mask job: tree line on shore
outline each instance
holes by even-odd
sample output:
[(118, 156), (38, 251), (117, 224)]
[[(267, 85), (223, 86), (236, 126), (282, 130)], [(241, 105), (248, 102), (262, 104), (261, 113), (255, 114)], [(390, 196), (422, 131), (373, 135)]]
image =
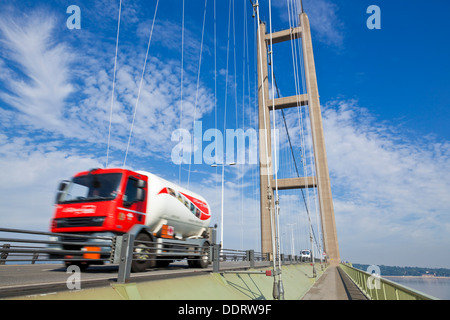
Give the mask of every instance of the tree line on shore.
[[(436, 268), (414, 267), (388, 266), (379, 265), (381, 276), (422, 276), (426, 275), (440, 277), (450, 277), (450, 269), (444, 268)], [(363, 271), (367, 271), (367, 270), (370, 265), (366, 264), (352, 264), (353, 267), (359, 269)]]

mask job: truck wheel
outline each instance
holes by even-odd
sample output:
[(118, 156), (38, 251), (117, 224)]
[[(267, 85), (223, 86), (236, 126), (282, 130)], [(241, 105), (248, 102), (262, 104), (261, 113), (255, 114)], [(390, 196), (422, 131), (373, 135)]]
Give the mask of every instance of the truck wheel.
[(209, 264), (210, 263), (209, 258), (209, 243), (205, 242), (201, 248), (200, 251), (201, 256), (193, 260), (188, 260), (188, 263), (189, 267), (194, 268), (206, 268)]
[(131, 272), (142, 272), (151, 267), (155, 267), (156, 263), (155, 256), (155, 249), (147, 247), (153, 247), (153, 243), (142, 243), (139, 241), (147, 242), (151, 242), (152, 240), (148, 234), (144, 233), (140, 233), (135, 239), (133, 259), (131, 266)]

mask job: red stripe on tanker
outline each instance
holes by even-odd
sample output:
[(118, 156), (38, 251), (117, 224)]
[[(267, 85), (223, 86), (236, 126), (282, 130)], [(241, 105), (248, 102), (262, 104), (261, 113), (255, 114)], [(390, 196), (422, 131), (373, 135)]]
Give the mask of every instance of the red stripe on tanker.
[(171, 188), (166, 187), (161, 190), (158, 194), (168, 194), (176, 198), (190, 210), (195, 216), (201, 220), (206, 220), (210, 219), (211, 215), (210, 215), (208, 206), (205, 202), (188, 195), (181, 192), (178, 193)]
[(158, 229), (161, 224), (166, 224), (174, 227), (175, 235), (180, 235), (184, 238), (193, 237), (200, 237), (209, 226), (211, 215), (210, 207), (205, 199), (201, 196), (193, 192), (173, 183), (148, 172), (138, 171), (139, 174), (144, 175), (148, 177), (148, 195), (146, 224), (152, 229)]

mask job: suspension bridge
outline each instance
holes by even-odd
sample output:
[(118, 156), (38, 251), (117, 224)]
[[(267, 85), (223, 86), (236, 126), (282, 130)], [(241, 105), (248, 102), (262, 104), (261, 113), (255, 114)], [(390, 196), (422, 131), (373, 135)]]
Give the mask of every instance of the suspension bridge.
[[(269, 0), (269, 21), (263, 21), (260, 16), (260, 4), (255, 0), (248, 9), (244, 4), (244, 12), (252, 12), (255, 23), (255, 99), (257, 106), (252, 114), (253, 123), (259, 130), (258, 160), (260, 247), (252, 247), (241, 242), (241, 249), (230, 249), (224, 242), (223, 218), (228, 209), (224, 204), (223, 196), (226, 161), (216, 161), (216, 168), (221, 166), (222, 195), (221, 230), (213, 230), (208, 249), (204, 252), (190, 246), (187, 261), (175, 262), (166, 267), (154, 268), (141, 273), (130, 273), (130, 267), (136, 254), (136, 234), (130, 233), (107, 237), (93, 237), (100, 247), (107, 247), (108, 257), (100, 258), (101, 249), (84, 251), (68, 250), (67, 255), (79, 255), (106, 265), (90, 267), (80, 275), (65, 268), (42, 262), (54, 262), (52, 247), (56, 241), (36, 237), (55, 237), (64, 235), (33, 231), (2, 228), (0, 234), (16, 234), (16, 237), (1, 236), (0, 283), (0, 298), (37, 299), (232, 299), (248, 299), (252, 300), (271, 299), (335, 300), (366, 299), (429, 299), (433, 298), (340, 263), (340, 257), (324, 136), (316, 71), (309, 19), (300, 1), (288, 1), (288, 13), (289, 27), (281, 31), (273, 31), (271, 4)], [(283, 73), (274, 67), (283, 58), (276, 53), (278, 43), (290, 43), (295, 95), (282, 97), (283, 88), (277, 86)], [(159, 2), (157, 0), (130, 129), (123, 166), (126, 166), (155, 25)], [(228, 88), (237, 88), (237, 84), (229, 85), (229, 48), (232, 41), (231, 29), (236, 32), (234, 21), (234, 1), (229, 1), (229, 8), (225, 95), (223, 131), (226, 130)], [(110, 160), (110, 150), (122, 3), (120, 1), (106, 161), (107, 168)], [(208, 1), (205, 0), (198, 72), (197, 95), (201, 69)], [(248, 29), (245, 22), (243, 45), (243, 71), (249, 68)], [(157, 242), (144, 243), (153, 250), (159, 250), (162, 257), (166, 254), (172, 258), (176, 254)], [(249, 103), (247, 107), (251, 108), (250, 72), (243, 75), (243, 91), (248, 90)], [(195, 262), (207, 259), (209, 266), (201, 269), (189, 268), (190, 260)], [(182, 167), (188, 166), (187, 186), (193, 173), (190, 162), (179, 166), (179, 180), (182, 180)], [(15, 264), (27, 259), (15, 259), (16, 255), (29, 257), (31, 265)], [(298, 255), (306, 246), (312, 254), (306, 258)], [(87, 235), (72, 235), (75, 239), (61, 241), (75, 243)], [(181, 66), (181, 101), (183, 96), (183, 55)], [(183, 125), (183, 102), (181, 102), (180, 118), (180, 130)], [(193, 120), (196, 116), (198, 100), (195, 95)], [(182, 45), (184, 50), (184, 0)], [(280, 151), (280, 140), (288, 147)], [(297, 238), (300, 233), (305, 241), (301, 243)], [(216, 18), (216, 4), (214, 0), (214, 22)], [(214, 71), (215, 88), (218, 70)], [(246, 113), (243, 102), (242, 120)], [(215, 121), (217, 127), (218, 115), (216, 110)], [(238, 63), (234, 52), (234, 66)], [(234, 81), (238, 79), (234, 67)], [(236, 107), (236, 125), (238, 121), (238, 112)], [(218, 232), (221, 240), (216, 239)]]

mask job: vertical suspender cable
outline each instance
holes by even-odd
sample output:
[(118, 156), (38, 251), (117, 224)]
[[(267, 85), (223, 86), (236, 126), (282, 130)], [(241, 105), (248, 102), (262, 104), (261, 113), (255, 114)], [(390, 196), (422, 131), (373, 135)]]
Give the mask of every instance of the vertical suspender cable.
[[(223, 135), (226, 131), (227, 109), (228, 87), (229, 64), (229, 53), (230, 39), (231, 17), (231, 0), (229, 3), (228, 31), (227, 40), (227, 50), (226, 65), (225, 88), (224, 114), (223, 127)], [(222, 191), (222, 199), (224, 199), (224, 184), (225, 162), (225, 153), (222, 153), (222, 171), (221, 175)], [(223, 209), (224, 204), (222, 200), (221, 221), (221, 230), (223, 231), (224, 218), (223, 215), (224, 210)], [(221, 247), (223, 250), (223, 232), (221, 232)]]
[[(323, 207), (322, 201), (324, 200), (317, 196), (317, 188), (319, 188), (318, 183), (317, 183), (320, 179), (321, 174), (319, 168), (315, 166), (315, 161), (313, 161), (313, 150), (317, 150), (315, 135), (314, 136), (311, 130), (311, 139), (309, 139), (310, 157), (310, 166), (315, 169), (312, 175), (315, 183), (317, 187), (313, 190), (315, 199), (316, 216), (318, 216), (317, 207), (318, 202), (320, 202), (320, 207)], [(309, 89), (305, 88), (309, 85), (306, 82), (305, 70), (304, 66), (305, 62), (301, 59), (302, 65), (301, 63), (302, 69), (302, 76), (304, 81), (302, 81), (303, 85), (303, 90), (309, 94)], [(305, 43), (302, 38), (301, 52), (303, 53), (302, 56), (304, 56)], [(314, 108), (309, 108), (311, 114), (309, 114), (310, 118), (314, 115)], [(301, 3), (302, 9), (303, 14), (303, 3)], [(317, 225), (318, 231), (320, 226)], [(322, 254), (319, 255), (322, 257)], [(314, 157), (315, 159), (315, 154)]]
[(138, 94), (134, 110), (132, 122), (126, 151), (125, 157), (123, 165), (123, 168), (125, 168), (128, 153), (132, 135), (134, 124), (135, 123), (136, 113), (139, 102), (145, 71), (151, 42), (154, 27), (159, 3), (159, 0), (157, 0), (157, 2), (153, 19), (153, 21), (148, 43), (147, 50), (145, 58), (139, 86)]
[[(268, 138), (267, 131), (268, 129), (266, 125), (266, 104), (265, 95), (263, 73), (262, 60), (262, 49), (261, 47), (263, 39), (261, 39), (260, 23), (259, 8), (259, 1), (257, 1), (254, 6), (256, 7), (257, 14), (258, 32), (258, 53), (260, 62), (259, 69), (260, 67), (261, 87), (262, 101), (263, 107), (264, 129), (264, 138), (266, 154), (265, 153), (266, 159), (266, 166), (270, 165), (269, 164), (268, 143)], [(273, 206), (269, 205), (269, 210), (270, 214), (271, 224), (272, 240), (273, 238), (273, 226), (272, 211), (272, 207)], [(270, 171), (268, 167), (266, 174), (268, 182), (268, 190), (272, 189), (271, 188), (271, 181), (269, 174)], [(275, 272), (275, 260), (272, 266)], [(275, 248), (273, 248), (273, 252), (275, 255)], [(274, 245), (274, 241), (272, 241), (272, 245)]]
[[(179, 128), (181, 131), (183, 124), (182, 125), (183, 118), (183, 93), (184, 71), (184, 33), (185, 11), (185, 0), (183, 0), (182, 9), (182, 32), (181, 36), (182, 40), (181, 57), (180, 84), (180, 123)], [(179, 184), (181, 184), (182, 166), (182, 161), (180, 161), (179, 170)], [(182, 136), (180, 131), (180, 133), (179, 142), (181, 142), (181, 138)]]
[[(303, 174), (306, 178), (308, 175), (305, 160), (305, 152), (306, 148), (305, 145), (304, 130), (304, 126), (302, 112), (300, 107), (298, 107), (297, 112), (299, 124), (301, 147), (301, 159), (303, 170)], [(298, 73), (299, 68), (297, 64), (298, 62), (298, 56), (294, 40), (291, 34), (291, 47), (293, 64), (295, 88), (297, 97), (301, 94), (300, 86), (300, 82), (299, 78)], [(302, 188), (301, 191), (306, 210), (308, 220), (309, 232), (310, 237), (309, 237), (311, 243), (311, 223), (310, 215), (309, 211), (310, 203), (308, 185), (306, 188), (306, 201), (304, 193)], [(295, 5), (293, 2), (292, 7), (292, 11), (290, 8), (291, 6), (288, 1), (288, 7), (289, 25), (292, 29), (294, 24), (295, 18), (294, 19), (296, 11), (294, 7)], [(300, 106), (300, 100), (297, 98), (297, 102)], [(310, 244), (312, 250), (312, 245), (310, 242)]]
[[(260, 63), (259, 67), (260, 69), (262, 100), (263, 107), (264, 129), (264, 135), (266, 154), (266, 166), (269, 166), (268, 141), (268, 137), (267, 133), (270, 128), (267, 128), (266, 124), (267, 122), (265, 94), (263, 74), (262, 57), (262, 42), (266, 39), (262, 39), (260, 23), (259, 5), (259, 1), (254, 4), (255, 8), (256, 6), (258, 29), (258, 52)], [(275, 228), (273, 214), (272, 206), (273, 205), (269, 204), (269, 209), (271, 230), (272, 246), (272, 251), (274, 255), (276, 254), (275, 232)], [(277, 278), (278, 273), (275, 256), (274, 256), (273, 260), (274, 282), (274, 298), (279, 299), (278, 276)], [(268, 193), (271, 189), (271, 176), (269, 176), (270, 169), (266, 174), (268, 182)]]
[(114, 101), (115, 87), (116, 75), (117, 65), (118, 47), (120, 30), (121, 14), (122, 4), (122, 0), (120, 0), (119, 6), (118, 23), (116, 41), (115, 58), (114, 65), (113, 78), (112, 89), (111, 100), (110, 115), (109, 126), (108, 137), (107, 148), (106, 161), (105, 168), (109, 167), (108, 166), (109, 154), (110, 145), (111, 131), (112, 117)]
[[(257, 96), (258, 96), (257, 73), (258, 67), (256, 58), (253, 65), (253, 80), (254, 86), (253, 90), (254, 94), (254, 110), (253, 119), (252, 123), (255, 129), (258, 128), (258, 105)], [(257, 173), (258, 168), (255, 165), (252, 172), (253, 180), (253, 189), (255, 204), (257, 201), (258, 197), (257, 193), (259, 180), (258, 182), (259, 175)], [(258, 37), (256, 37), (254, 42), (253, 51), (253, 56), (257, 56), (258, 52)], [(257, 24), (260, 22), (253, 18), (253, 34), (257, 36)], [(258, 242), (260, 238), (256, 235), (255, 244), (255, 248), (258, 247)], [(250, 73), (249, 75), (249, 93), (250, 91)], [(259, 208), (256, 206), (255, 211)]]
[(234, 92), (235, 112), (235, 117), (236, 129), (238, 128), (238, 124), (237, 99), (237, 78), (236, 74), (237, 70), (236, 47), (236, 33), (235, 12), (235, 2), (236, 1), (232, 0), (233, 10), (233, 53), (234, 73)]
[(276, 126), (276, 113), (274, 103), (275, 96), (274, 77), (274, 67), (272, 29), (272, 9), (271, 0), (269, 0), (269, 11), (270, 33), (270, 46), (271, 68), (272, 99), (273, 124), (274, 136), (274, 163), (273, 163), (275, 178), (275, 209), (276, 227), (275, 231), (277, 248), (279, 277), (278, 281), (278, 288), (281, 299), (284, 299), (284, 291), (281, 276), (281, 260), (280, 249), (279, 210), (278, 176), (277, 159), (277, 144), (276, 133), (277, 135)]
[[(216, 4), (216, 0), (214, 0), (214, 99), (215, 121), (215, 129), (218, 129), (218, 120), (217, 99), (217, 25)], [(215, 159), (214, 163), (218, 164), (218, 156), (217, 147), (218, 149), (217, 139), (215, 139)], [(215, 185), (216, 193), (216, 200), (219, 199), (220, 195), (217, 191), (218, 187), (218, 180), (217, 178), (215, 179), (216, 187)], [(218, 176), (218, 165), (217, 167), (216, 165), (215, 170), (216, 177)]]
[[(208, 0), (205, 0), (205, 5), (204, 9), (203, 22), (202, 33), (201, 44), (199, 62), (198, 74), (197, 79), (197, 83), (195, 101), (194, 107), (193, 126), (193, 130), (195, 133), (195, 127), (197, 108), (200, 79), (201, 70), (202, 58), (203, 49), (204, 35), (206, 17), (207, 1)], [(190, 182), (190, 178), (191, 168), (192, 158), (189, 162), (188, 179), (187, 183), (189, 188)], [(192, 139), (191, 156), (195, 146), (194, 147), (195, 140), (194, 142), (195, 135), (193, 135)]]
[[(243, 10), (243, 21), (244, 25), (243, 32), (243, 45), (242, 49), (243, 54), (242, 67), (242, 128), (245, 133), (245, 107), (244, 109), (245, 101), (245, 79), (246, 75), (245, 68), (245, 50), (247, 26), (246, 13), (246, 1), (244, 1)], [(245, 173), (244, 169), (245, 159), (245, 150), (244, 152), (244, 162), (240, 165), (241, 173), (240, 181), (241, 185), (241, 206), (240, 210), (241, 226), (241, 250), (243, 250), (243, 229), (244, 224), (243, 220), (244, 198), (244, 177)], [(245, 149), (245, 144), (244, 147)]]
[[(303, 92), (306, 92), (303, 59), (303, 55), (299, 54), (303, 51), (300, 42), (300, 37), (297, 42), (291, 41), (291, 46), (293, 58), (293, 63), (295, 75), (296, 89), (296, 95), (299, 96), (301, 92), (300, 88), (299, 69), (300, 69), (302, 78), (301, 80)], [(306, 151), (306, 146), (304, 130), (303, 117), (300, 108), (298, 110), (298, 114), (302, 146), (302, 163), (304, 170), (304, 175), (308, 177), (305, 149)], [(321, 250), (321, 243), (317, 239), (315, 235), (311, 220), (310, 211), (307, 207), (307, 214), (310, 230), (310, 244), (312, 252), (314, 252), (313, 241), (314, 240), (320, 253)], [(289, 3), (288, 2), (289, 19), (290, 27), (292, 27), (293, 23), (298, 15), (294, 12), (304, 12), (302, 3), (292, 3), (292, 17)], [(312, 158), (313, 152), (311, 148), (311, 140), (309, 143), (309, 156), (311, 168), (311, 175), (313, 178), (315, 186), (317, 184), (316, 177), (313, 171), (314, 165)], [(308, 206), (311, 210), (310, 194), (308, 186), (306, 189)], [(317, 207), (315, 204), (315, 209), (317, 221), (316, 222), (319, 234), (320, 234)], [(315, 203), (316, 205), (317, 195), (317, 189), (314, 187), (313, 192)], [(297, 43), (299, 53), (297, 57), (297, 47), (292, 44), (292, 43)], [(300, 61), (300, 68), (296, 64), (299, 59)], [(291, 18), (293, 22), (291, 24)]]
[[(315, 164), (313, 160), (313, 149), (311, 143), (315, 143), (311, 135), (311, 139), (308, 139), (309, 153), (309, 158), (311, 169), (311, 176), (313, 177), (314, 183), (317, 187), (317, 181), (320, 174), (315, 167)], [(316, 217), (317, 230), (320, 236), (319, 220), (318, 207), (318, 200), (317, 189), (318, 187), (313, 188), (313, 195), (315, 207)], [(304, 63), (303, 59), (300, 59), (300, 67), (302, 80), (302, 84), (303, 92), (307, 93), (306, 85), (305, 84), (306, 80), (304, 67)], [(300, 3), (295, 3), (297, 4), (297, 8), (296, 12), (304, 13), (302, 0)], [(320, 253), (320, 257), (322, 260), (321, 247), (321, 242), (316, 240), (317, 249)], [(303, 57), (303, 44), (304, 43), (300, 44), (300, 38), (298, 41), (299, 53), (302, 53), (301, 56)], [(309, 196), (309, 191), (307, 188), (308, 203), (310, 203)], [(304, 162), (306, 162), (306, 156), (304, 153)], [(311, 250), (314, 250), (313, 246), (311, 244)], [(311, 108), (311, 113), (315, 112)], [(322, 237), (319, 236), (319, 238), (323, 241)], [(305, 118), (306, 116), (306, 109), (305, 111)], [(303, 136), (303, 140), (304, 142), (304, 134)], [(306, 164), (303, 165), (306, 167)], [(306, 147), (305, 142), (304, 143)]]

